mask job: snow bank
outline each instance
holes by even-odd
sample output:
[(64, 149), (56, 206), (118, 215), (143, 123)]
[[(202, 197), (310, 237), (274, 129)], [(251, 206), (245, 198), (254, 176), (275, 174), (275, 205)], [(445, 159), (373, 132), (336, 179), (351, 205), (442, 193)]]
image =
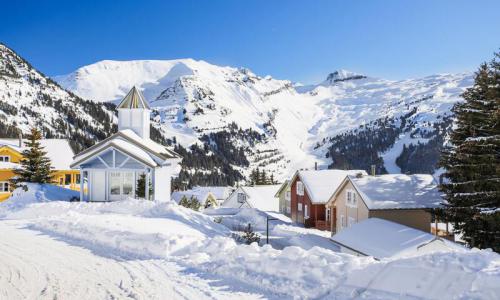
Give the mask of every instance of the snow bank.
[(346, 274), (374, 261), (370, 258), (360, 258), (334, 252), (318, 247), (314, 247), (309, 250), (304, 250), (298, 247), (288, 247), (283, 250), (277, 250), (267, 245), (260, 248), (256, 243), (249, 245), (241, 245), (228, 238), (218, 237), (190, 246), (190, 255), (186, 255), (182, 261), (189, 266), (198, 268), (204, 271), (221, 275), (229, 279), (235, 279), (249, 285), (261, 288), (268, 293), (296, 299), (316, 298), (327, 295), (331, 290), (342, 282)]
[(349, 273), (344, 283), (337, 289), (336, 294), (339, 298), (387, 299), (399, 299), (403, 298), (414, 299), (420, 298), (431, 299), (498, 299), (500, 292), (500, 256), (493, 252), (482, 250), (473, 250), (466, 253), (455, 252), (445, 253), (439, 253), (404, 259), (386, 260), (379, 263), (370, 264), (363, 268)]
[[(90, 249), (101, 256), (168, 260), (185, 267), (190, 271), (222, 277), (229, 281), (248, 286), (263, 292), (269, 297), (303, 299), (319, 298), (328, 299), (350, 299), (354, 298), (377, 299), (423, 298), (430, 299), (450, 298), (455, 299), (497, 299), (500, 294), (500, 256), (493, 252), (476, 250), (464, 252), (435, 253), (417, 257), (376, 260), (369, 257), (358, 257), (332, 251), (315, 245), (326, 246), (309, 236), (310, 230), (283, 224), (274, 225), (273, 230), (284, 236), (295, 231), (296, 236), (308, 237), (312, 246), (309, 250), (293, 246), (278, 250), (269, 246), (247, 245), (239, 244), (229, 237), (230, 231), (225, 226), (213, 222), (213, 216), (208, 216), (171, 203), (158, 203), (140, 200), (131, 200), (108, 203), (73, 203), (60, 201), (41, 203), (34, 201), (23, 208), (10, 211), (6, 218), (19, 218), (26, 217), (28, 226), (63, 241)], [(265, 214), (256, 210), (246, 209), (235, 215), (234, 221), (252, 221), (258, 227), (265, 223)]]
[[(241, 208), (236, 214), (223, 216), (222, 220), (222, 224), (229, 228), (233, 230), (237, 230), (238, 228), (242, 228), (247, 226), (247, 224), (251, 224), (254, 231), (266, 231), (266, 226), (268, 214), (257, 209), (251, 208)], [(272, 228), (277, 224), (281, 224), (285, 222), (278, 220), (269, 222), (270, 229)]]
[(15, 189), (8, 200), (0, 203), (0, 218), (14, 211), (20, 210), (34, 203), (42, 203), (56, 201), (65, 201), (67, 202), (75, 198), (79, 198), (79, 192), (49, 184), (43, 184), (27, 183), (23, 184), (26, 188), (20, 187)]

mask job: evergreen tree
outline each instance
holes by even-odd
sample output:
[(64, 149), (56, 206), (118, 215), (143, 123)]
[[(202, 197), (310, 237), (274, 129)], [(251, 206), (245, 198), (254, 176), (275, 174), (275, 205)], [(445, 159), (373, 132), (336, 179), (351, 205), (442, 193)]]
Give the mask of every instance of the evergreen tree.
[(486, 248), (490, 247), (500, 253), (500, 60), (500, 55), (496, 54), (494, 59), (491, 63), (481, 65), (475, 77), (474, 85), (463, 93), (464, 102), (457, 103), (453, 109), (456, 119), (455, 126), (450, 135), (450, 146), (444, 150), (441, 160), (441, 165), (447, 170), (443, 175), (444, 183), (440, 186), (445, 195), (445, 215), (453, 223), (456, 231), (463, 233), (463, 237), (471, 247)]
[(268, 180), (266, 170), (264, 169), (261, 174), (261, 179), (260, 177), (259, 185), (266, 185), (268, 184)]
[(14, 170), (15, 176), (12, 183), (15, 185), (22, 182), (41, 183), (48, 183), (52, 182), (52, 169), (50, 160), (46, 155), (47, 153), (41, 145), (40, 141), (42, 137), (41, 132), (33, 126), (28, 135), (26, 144), (27, 148), (22, 152), (23, 158), (20, 163), (22, 167)]
[[(147, 174), (143, 173), (141, 175), (140, 173), (138, 180), (137, 179), (136, 196), (138, 198), (145, 198), (145, 191), (146, 179), (146, 175)], [(149, 185), (149, 195), (152, 195), (152, 191), (153, 191), (152, 187), (152, 183), (150, 180)]]

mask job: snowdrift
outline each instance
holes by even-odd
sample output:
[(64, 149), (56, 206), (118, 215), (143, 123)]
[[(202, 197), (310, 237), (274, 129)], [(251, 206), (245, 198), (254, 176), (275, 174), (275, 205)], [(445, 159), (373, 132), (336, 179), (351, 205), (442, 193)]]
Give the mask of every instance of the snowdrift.
[[(46, 189), (43, 198), (36, 198), (34, 188), (30, 194), (33, 199), (24, 199), (24, 205), (8, 207), (2, 204), (3, 218), (15, 222), (22, 222), (31, 228), (70, 244), (90, 249), (95, 254), (113, 258), (128, 259), (165, 260), (184, 267), (191, 272), (213, 276), (260, 291), (271, 298), (316, 299), (350, 299), (354, 298), (379, 299), (423, 298), (428, 299), (497, 299), (500, 294), (500, 255), (492, 252), (475, 250), (464, 252), (435, 253), (416, 257), (406, 257), (377, 261), (369, 257), (358, 257), (329, 250), (316, 239), (309, 239), (311, 248), (292, 246), (279, 250), (264, 246), (239, 244), (230, 237), (231, 233), (227, 227), (213, 221), (214, 217), (190, 210), (173, 203), (157, 203), (132, 199), (120, 202), (102, 203), (85, 203), (58, 201), (40, 202), (34, 199), (56, 199)], [(265, 217), (248, 209), (234, 216), (241, 221), (253, 220), (259, 227)], [(288, 232), (297, 231), (287, 224), (277, 224), (273, 229), (284, 235)], [(309, 229), (301, 228), (303, 236), (310, 234)], [(308, 239), (300, 239), (301, 243)]]

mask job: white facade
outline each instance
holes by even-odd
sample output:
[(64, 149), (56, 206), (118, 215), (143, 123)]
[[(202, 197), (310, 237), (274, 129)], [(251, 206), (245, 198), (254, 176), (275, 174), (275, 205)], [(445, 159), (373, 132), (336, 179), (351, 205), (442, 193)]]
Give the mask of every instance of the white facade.
[(240, 187), (233, 192), (228, 198), (227, 200), (223, 202), (222, 207), (239, 208), (253, 208), (258, 209), (262, 211), (268, 211), (279, 212), (279, 199), (274, 197), (274, 196), (279, 189), (281, 185), (263, 185), (259, 186)]
[(130, 129), (142, 138), (149, 139), (150, 135), (150, 109), (127, 109), (123, 108), (118, 110), (118, 130)]

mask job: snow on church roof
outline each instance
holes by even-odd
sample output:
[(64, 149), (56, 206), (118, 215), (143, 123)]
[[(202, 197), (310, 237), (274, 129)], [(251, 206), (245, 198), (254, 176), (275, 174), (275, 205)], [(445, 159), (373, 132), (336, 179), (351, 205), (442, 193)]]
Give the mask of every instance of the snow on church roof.
[(349, 176), (349, 178), (358, 192), (360, 193), (364, 201), (369, 209), (398, 209), (421, 208), (433, 208), (439, 206), (442, 201), (441, 193), (439, 191), (436, 183), (432, 175), (420, 174), (411, 175), (397, 174), (385, 174), (387, 175), (367, 176), (357, 177), (353, 176)]
[(148, 109), (150, 108), (148, 103), (143, 95), (140, 91), (140, 90), (133, 86), (131, 90), (128, 93), (123, 99), (117, 107), (117, 109), (127, 108), (128, 109), (134, 109), (143, 108)]
[[(56, 170), (69, 170), (71, 162), (72, 162), (74, 153), (69, 144), (68, 140), (64, 139), (41, 139), (40, 142), (41, 145), (47, 153), (47, 157), (51, 160), (52, 167)], [(19, 139), (0, 139), (0, 147), (7, 146), (20, 153), (26, 149), (26, 139), (23, 139), (22, 145), (23, 146), (19, 147)]]
[(154, 167), (168, 159), (175, 158), (179, 158), (178, 154), (151, 140), (142, 138), (129, 129), (119, 131), (110, 137), (90, 147), (76, 155), (71, 166), (76, 167), (91, 157), (111, 146), (116, 146), (122, 151), (141, 161), (151, 167)]
[(356, 175), (360, 173), (364, 175), (367, 175), (366, 171), (362, 170), (343, 170), (330, 169), (326, 170), (318, 170), (298, 171), (298, 175), (303, 183), (312, 202), (316, 204), (326, 203), (337, 189), (345, 178), (349, 175)]

